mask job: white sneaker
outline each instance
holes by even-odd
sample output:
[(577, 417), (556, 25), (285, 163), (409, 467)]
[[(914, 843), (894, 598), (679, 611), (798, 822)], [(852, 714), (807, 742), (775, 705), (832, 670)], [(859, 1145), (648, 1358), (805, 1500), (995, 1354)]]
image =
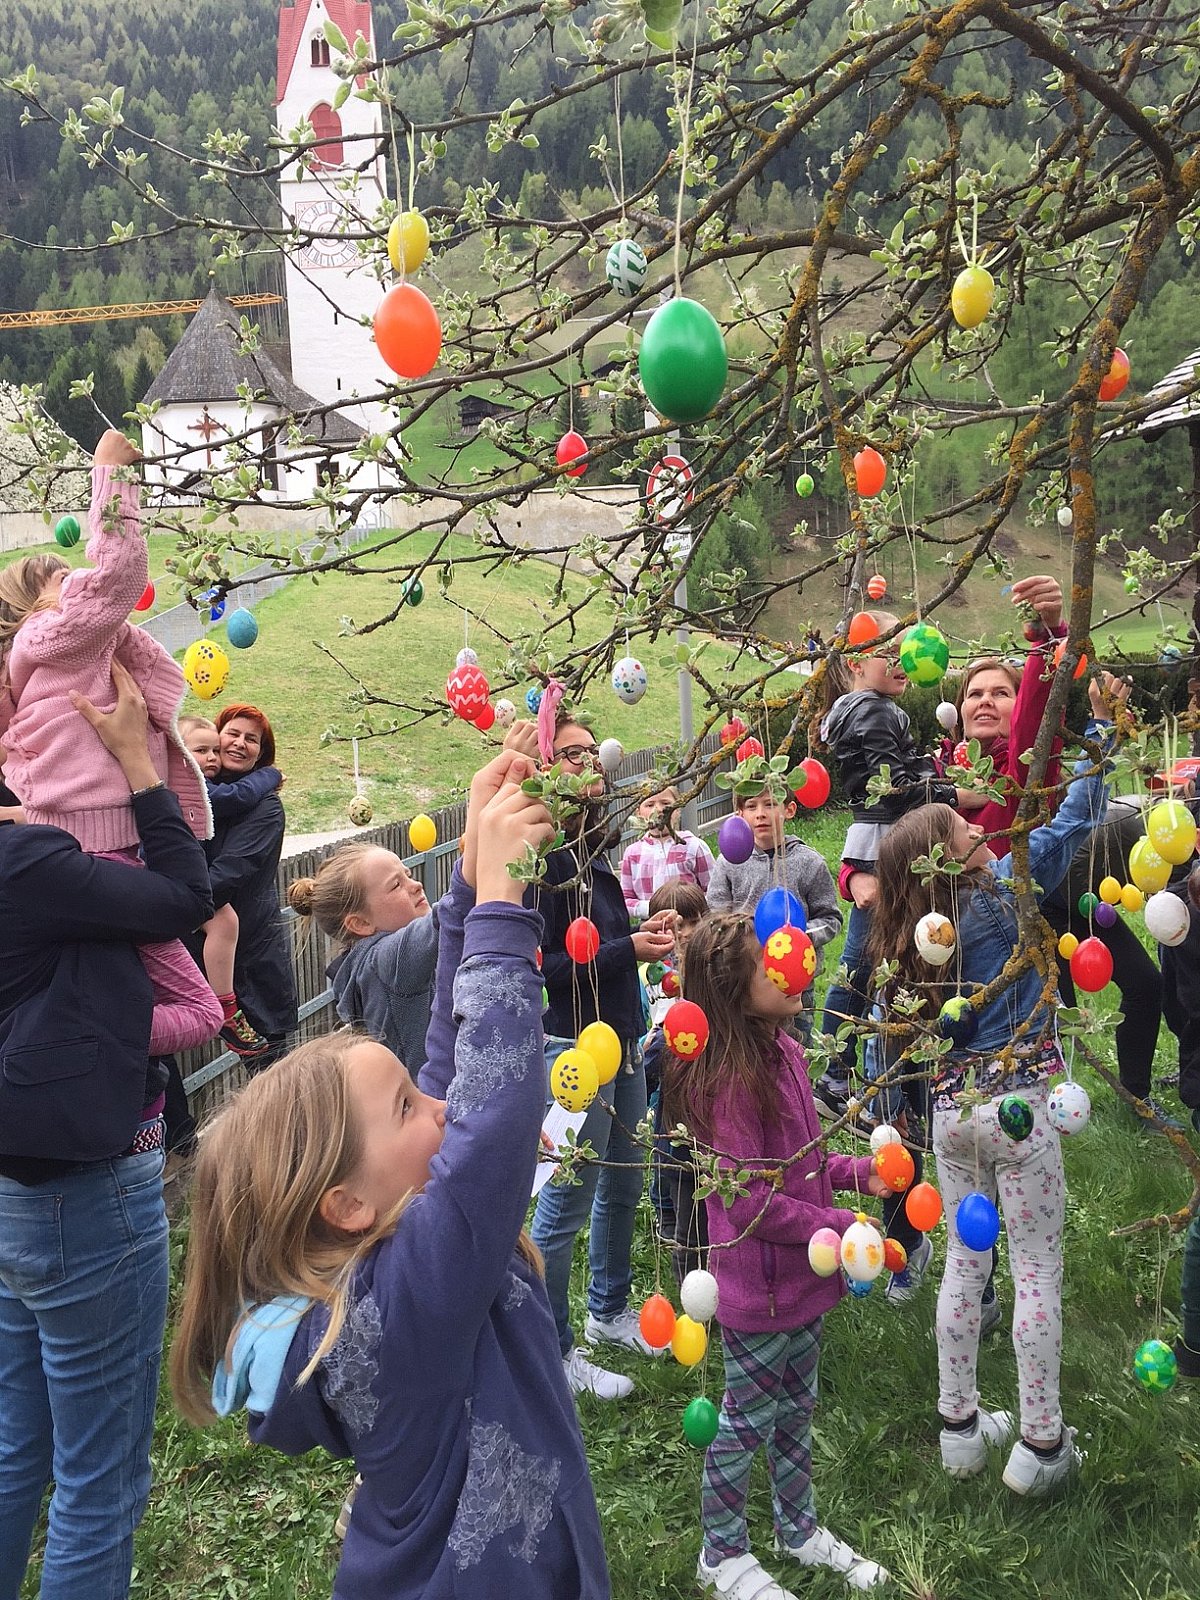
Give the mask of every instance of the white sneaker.
[(726, 1600), (797, 1600), (796, 1596), (781, 1586), (763, 1567), (752, 1553), (726, 1559), (713, 1566), (708, 1566), (701, 1552), (697, 1570), (697, 1581), (701, 1589), (716, 1594)]
[(578, 1346), (573, 1346), (569, 1355), (563, 1358), (564, 1370), (569, 1387), (573, 1394), (590, 1393), (605, 1401), (619, 1400), (629, 1395), (633, 1389), (633, 1381), (627, 1377), (609, 1371), (589, 1361)]
[(776, 1538), (776, 1550), (809, 1567), (825, 1567), (842, 1575), (851, 1588), (862, 1591), (890, 1581), (891, 1574), (881, 1565), (861, 1556), (825, 1528), (819, 1526), (805, 1543), (797, 1547), (789, 1547)]
[(585, 1336), (590, 1343), (601, 1341), (614, 1343), (647, 1355), (660, 1356), (663, 1352), (657, 1351), (645, 1341), (641, 1334), (638, 1316), (629, 1307), (611, 1318), (600, 1318), (589, 1312), (585, 1325)]
[(933, 1257), (933, 1247), (928, 1237), (924, 1237), (910, 1255), (906, 1266), (902, 1271), (892, 1274), (885, 1290), (886, 1299), (893, 1304), (905, 1303), (913, 1298), (920, 1288)]
[(954, 1478), (966, 1478), (975, 1476), (984, 1469), (988, 1448), (1001, 1448), (1011, 1440), (1015, 1432), (1014, 1418), (1006, 1411), (989, 1412), (979, 1408), (973, 1429), (966, 1432), (943, 1427), (940, 1436), (941, 1459), (945, 1471)]
[(1056, 1453), (1050, 1456), (1038, 1455), (1021, 1439), (1014, 1445), (1003, 1474), (1003, 1481), (1014, 1493), (1032, 1498), (1042, 1497), (1070, 1477), (1082, 1464), (1082, 1453), (1075, 1445), (1076, 1429), (1063, 1426), (1061, 1443)]

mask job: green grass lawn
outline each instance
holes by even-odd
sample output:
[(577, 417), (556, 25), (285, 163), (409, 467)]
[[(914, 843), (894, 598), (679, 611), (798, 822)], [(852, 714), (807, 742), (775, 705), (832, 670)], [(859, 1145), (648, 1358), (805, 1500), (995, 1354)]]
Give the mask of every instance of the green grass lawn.
[[(866, 1301), (845, 1300), (827, 1320), (815, 1434), (815, 1484), (820, 1515), (838, 1534), (890, 1567), (900, 1581), (885, 1593), (926, 1600), (1189, 1600), (1200, 1594), (1200, 1390), (1181, 1385), (1165, 1396), (1146, 1395), (1131, 1376), (1131, 1353), (1146, 1336), (1174, 1337), (1179, 1288), (1178, 1240), (1170, 1241), (1161, 1260), (1155, 1233), (1113, 1239), (1114, 1226), (1182, 1204), (1190, 1190), (1184, 1172), (1156, 1136), (1141, 1131), (1108, 1090), (1081, 1073), (1093, 1095), (1092, 1125), (1065, 1146), (1069, 1188), (1064, 1305), (1063, 1407), (1088, 1455), (1080, 1478), (1056, 1499), (1039, 1504), (1020, 1503), (1000, 1484), (998, 1461), (978, 1480), (956, 1483), (943, 1476), (938, 1458), (933, 1313), (938, 1269), (911, 1305), (891, 1308), (878, 1288)], [(198, 1434), (179, 1421), (165, 1395), (159, 1399), (152, 1500), (137, 1540), (136, 1600), (317, 1600), (330, 1592), (338, 1549), (331, 1529), (352, 1469), (314, 1454), (296, 1462), (249, 1447), (237, 1420)], [(583, 1398), (579, 1408), (604, 1528), (616, 1600), (683, 1599), (694, 1594), (700, 1454), (683, 1442), (679, 1418), (688, 1400), (702, 1391), (720, 1399), (719, 1351), (695, 1371), (614, 1351), (611, 1363), (637, 1378), (635, 1396), (618, 1407)], [(984, 1404), (1016, 1409), (1015, 1357), (1005, 1330), (984, 1346), (980, 1370)], [(634, 1303), (671, 1277), (651, 1240), (649, 1207), (643, 1207), (636, 1252)], [(802, 832), (833, 861), (846, 823), (841, 812), (805, 817)], [(756, 1466), (750, 1526), (760, 1552), (769, 1542), (770, 1515), (765, 1471)], [(848, 1592), (833, 1576), (793, 1573), (792, 1586), (804, 1600), (834, 1600)], [(580, 1243), (575, 1280), (577, 1325), (582, 1325), (586, 1260)], [(1013, 1291), (1002, 1263), (999, 1288), (1008, 1330)], [(172, 1248), (177, 1283), (185, 1229), (178, 1227)], [(1159, 1064), (1164, 1069), (1175, 1053), (1164, 1031)], [(1111, 1029), (1100, 1027), (1099, 1049), (1110, 1050)], [(23, 1594), (33, 1600), (37, 1575), (32, 1572)], [(1100, 998), (1101, 1012), (1111, 1011), (1115, 992)], [(944, 1226), (934, 1235), (940, 1265)]]

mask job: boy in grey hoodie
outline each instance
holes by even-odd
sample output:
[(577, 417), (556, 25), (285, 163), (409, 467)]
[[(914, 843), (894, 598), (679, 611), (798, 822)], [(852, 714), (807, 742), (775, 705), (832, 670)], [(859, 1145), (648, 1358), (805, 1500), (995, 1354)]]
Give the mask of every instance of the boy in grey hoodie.
[[(752, 911), (761, 897), (772, 887), (783, 886), (796, 896), (805, 909), (808, 934), (820, 956), (821, 949), (841, 931), (843, 919), (832, 874), (822, 856), (796, 836), (785, 834), (785, 823), (796, 815), (796, 799), (775, 800), (766, 785), (756, 795), (735, 795), (735, 807), (750, 827), (754, 837), (754, 850), (746, 862), (732, 863), (718, 856), (706, 894), (712, 912)], [(812, 985), (804, 996), (804, 1010), (796, 1021), (806, 1038), (811, 1032), (814, 1002)]]

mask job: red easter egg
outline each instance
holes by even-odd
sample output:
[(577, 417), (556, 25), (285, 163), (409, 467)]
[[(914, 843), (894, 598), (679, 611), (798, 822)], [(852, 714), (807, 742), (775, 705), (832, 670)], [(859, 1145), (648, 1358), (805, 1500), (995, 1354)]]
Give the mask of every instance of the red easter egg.
[(482, 732), (488, 731), (494, 724), (496, 720), (496, 713), (494, 708), (489, 702), (478, 716), (473, 719), (474, 726)]
[(882, 1146), (872, 1159), (879, 1178), (895, 1193), (903, 1192), (910, 1186), (915, 1175), (915, 1164), (911, 1153), (903, 1143), (893, 1142)]
[(1072, 977), (1077, 987), (1089, 993), (1099, 992), (1112, 980), (1114, 968), (1113, 957), (1108, 948), (1099, 938), (1092, 936), (1081, 941), (1072, 955), (1069, 964)]
[(924, 1181), (914, 1185), (908, 1192), (905, 1202), (906, 1215), (913, 1226), (922, 1232), (930, 1232), (942, 1218), (943, 1206), (939, 1192), (929, 1183)]
[(879, 494), (885, 483), (887, 470), (886, 463), (881, 454), (872, 447), (866, 446), (854, 456), (854, 462), (857, 490), (862, 498), (871, 498)]
[(753, 756), (764, 756), (764, 747), (757, 738), (751, 737), (744, 740), (737, 748), (735, 752), (735, 758), (739, 763)]
[(586, 964), (594, 960), (600, 946), (600, 936), (594, 923), (586, 917), (577, 917), (568, 925), (565, 935), (565, 947), (568, 954), (576, 963)]
[(806, 783), (795, 791), (796, 798), (799, 804), (806, 809), (816, 809), (825, 803), (829, 796), (831, 788), (831, 779), (827, 770), (817, 758), (807, 757), (799, 764), (800, 770), (806, 774)]
[(588, 448), (584, 439), (578, 432), (572, 429), (562, 436), (556, 445), (556, 459), (558, 464), (567, 468), (566, 476), (577, 479), (586, 472), (587, 464)]
[(806, 932), (794, 926), (785, 924), (769, 935), (763, 947), (763, 966), (767, 976), (785, 996), (793, 997), (804, 992), (811, 984), (815, 976), (817, 961), (815, 947)]
[(410, 283), (400, 283), (387, 290), (374, 316), (374, 338), (381, 357), (398, 376), (413, 379), (423, 377), (434, 367), (441, 349), (442, 332), (437, 312), (425, 294)]
[(738, 744), (748, 734), (748, 729), (745, 723), (739, 718), (735, 716), (730, 718), (721, 729), (719, 735), (722, 746), (732, 746)]
[(133, 609), (138, 612), (148, 611), (155, 604), (156, 592), (153, 582), (148, 582), (142, 594)]
[(879, 636), (880, 632), (879, 625), (869, 613), (860, 611), (850, 618), (847, 636), (848, 645), (855, 647), (865, 645)]
[(665, 1349), (670, 1343), (675, 1329), (676, 1314), (668, 1299), (660, 1294), (654, 1294), (647, 1299), (639, 1313), (639, 1326), (642, 1337), (654, 1349)]
[(896, 1273), (904, 1270), (908, 1261), (908, 1255), (904, 1246), (898, 1240), (888, 1237), (884, 1241), (884, 1265), (889, 1272)]
[(885, 577), (879, 574), (875, 574), (868, 581), (866, 588), (868, 596), (873, 600), (878, 601), (883, 599), (887, 592), (887, 582)]
[(1100, 383), (1098, 396), (1101, 401), (1110, 401), (1118, 398), (1129, 382), (1131, 369), (1129, 358), (1121, 348), (1117, 347), (1114, 351), (1111, 363), (1107, 373)]
[(490, 690), (486, 676), (478, 666), (467, 664), (455, 668), (448, 677), (446, 685), (446, 699), (456, 715), (464, 720), (473, 722), (482, 715), (487, 704)]
[(662, 993), (666, 998), (677, 998), (681, 992), (681, 983), (678, 973), (672, 968), (667, 968), (664, 972), (660, 985)]
[(709, 1026), (707, 1018), (700, 1006), (690, 1001), (681, 999), (675, 1001), (668, 1010), (662, 1022), (664, 1037), (668, 1048), (681, 1059), (688, 1060), (694, 1059), (703, 1051), (709, 1036)]

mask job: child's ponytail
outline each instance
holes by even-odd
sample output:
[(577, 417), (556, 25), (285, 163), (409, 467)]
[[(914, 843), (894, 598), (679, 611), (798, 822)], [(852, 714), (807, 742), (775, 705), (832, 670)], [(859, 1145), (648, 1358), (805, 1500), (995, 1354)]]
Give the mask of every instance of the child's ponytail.
[(47, 606), (43, 598), (46, 585), (56, 572), (70, 570), (68, 562), (53, 554), (40, 554), (19, 560), (0, 572), (0, 686), (8, 680), (7, 660), (16, 633), (29, 616)]

